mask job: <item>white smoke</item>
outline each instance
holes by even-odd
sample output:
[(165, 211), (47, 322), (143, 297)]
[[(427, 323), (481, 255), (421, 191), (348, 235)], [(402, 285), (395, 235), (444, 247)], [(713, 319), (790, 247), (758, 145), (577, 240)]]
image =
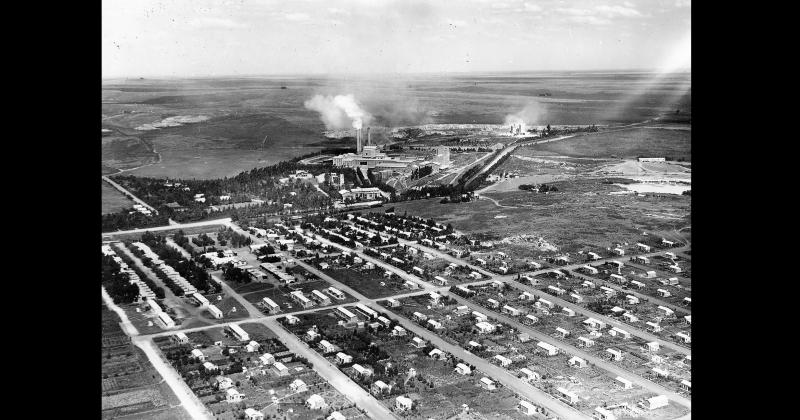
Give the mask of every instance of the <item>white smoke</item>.
[(372, 116), (361, 108), (357, 102), (353, 94), (330, 96), (316, 95), (312, 98), (304, 102), (304, 106), (308, 109), (319, 112), (321, 118), (327, 129), (342, 129), (350, 127), (357, 129), (362, 128), (365, 123), (367, 124), (372, 120)]
[(535, 101), (531, 101), (520, 111), (516, 113), (508, 115), (505, 118), (504, 125), (522, 125), (521, 130), (523, 133), (527, 130), (529, 126), (533, 126), (538, 125), (544, 113), (543, 109), (539, 103)]

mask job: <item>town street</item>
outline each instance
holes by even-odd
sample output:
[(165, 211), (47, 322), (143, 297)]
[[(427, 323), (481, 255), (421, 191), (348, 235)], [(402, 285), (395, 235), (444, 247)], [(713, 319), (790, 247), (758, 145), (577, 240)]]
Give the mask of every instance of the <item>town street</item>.
[(385, 313), (387, 317), (397, 320), (405, 329), (428, 341), (434, 346), (463, 360), (495, 379), (513, 391), (523, 396), (535, 404), (543, 406), (562, 419), (591, 419), (591, 417), (584, 414), (563, 403), (552, 396), (536, 388), (502, 368), (487, 361), (458, 346), (449, 343), (442, 338), (405, 317), (390, 311), (374, 302), (366, 302), (365, 305)]
[(102, 179), (120, 192), (127, 197), (131, 199), (137, 203), (145, 207), (155, 214), (157, 215), (158, 211), (154, 208), (145, 202), (134, 195), (126, 189), (111, 179), (107, 176), (102, 176)]
[(315, 350), (309, 348), (307, 344), (282, 327), (275, 319), (271, 318), (258, 321), (275, 333), (291, 352), (306, 358), (312, 365), (315, 371), (341, 393), (363, 410), (373, 419), (393, 419), (397, 418), (390, 410), (348, 377)]
[[(189, 332), (225, 327), (234, 324), (257, 322), (268, 326), (292, 352), (307, 358), (321, 376), (374, 418), (396, 418), (393, 413), (314, 350), (282, 327), (276, 319), (287, 315), (280, 313), (264, 316), (256, 306), (245, 299), (219, 278), (217, 273), (211, 273), (212, 278), (221, 284), (224, 292), (238, 301), (251, 314), (248, 318), (219, 324), (183, 329), (166, 330), (158, 333), (139, 336), (121, 309), (117, 308), (103, 290), (104, 299), (110, 308), (121, 314), (124, 329), (145, 352), (187, 409), (196, 418), (208, 418), (208, 413), (173, 369), (166, 364), (152, 344), (152, 338), (174, 334), (178, 331)], [(361, 303), (381, 312), (398, 321), (403, 327), (441, 349), (463, 360), (532, 402), (546, 408), (562, 419), (590, 418), (552, 396), (522, 380), (509, 371), (448, 342), (409, 319), (388, 310), (376, 302), (392, 298), (396, 299), (433, 292), (446, 293), (450, 286), (437, 287), (380, 260), (313, 234), (305, 233), (324, 244), (351, 253), (422, 287), (421, 289), (382, 298), (370, 299), (348, 286), (332, 278), (306, 261), (295, 259), (298, 265), (334, 286), (356, 298), (358, 302), (315, 307), (292, 313), (297, 314), (308, 313)], [(482, 280), (466, 283), (462, 285), (482, 285), (498, 280), (507, 282), (520, 290), (529, 291), (582, 314), (624, 329), (648, 341), (657, 341), (662, 345), (687, 355), (691, 354), (689, 349), (586, 309), (515, 281), (517, 275), (498, 275), (433, 248), (427, 247), (411, 241), (400, 240), (400, 244), (411, 246), (458, 265), (466, 265), (488, 277)], [(570, 345), (556, 340), (507, 316), (489, 310), (453, 294), (448, 294), (463, 304), (481, 311), (542, 341), (554, 343), (569, 353), (581, 357), (614, 375), (621, 376), (653, 392), (666, 395), (672, 400), (689, 408), (692, 404), (689, 399)], [(233, 223), (229, 218), (183, 225), (131, 230), (124, 233), (179, 229), (203, 226), (224, 225), (249, 236), (257, 243), (266, 243)], [(578, 263), (526, 273), (534, 275), (561, 269), (575, 269), (587, 263)], [(613, 260), (621, 261), (629, 257), (616, 257), (592, 261), (593, 265)], [(660, 251), (643, 255), (650, 256), (664, 253)], [(672, 249), (676, 253), (690, 246)], [(170, 238), (170, 246), (180, 249)], [(182, 248), (183, 257), (190, 257)], [(123, 247), (129, 256), (131, 252)], [(280, 252), (288, 257), (288, 253)]]
[(153, 366), (164, 379), (173, 392), (179, 399), (183, 407), (194, 420), (209, 420), (213, 418), (211, 414), (183, 380), (175, 369), (168, 365), (162, 357), (160, 351), (155, 348), (151, 338), (146, 337), (137, 337), (132, 339), (134, 345), (142, 349)]
[(219, 225), (230, 225), (231, 221), (231, 218), (224, 218), (220, 219), (217, 219), (191, 223), (183, 224), (169, 225), (146, 228), (132, 229), (131, 230), (107, 232), (102, 233), (103, 236), (119, 235), (126, 234), (132, 234), (148, 232), (155, 232), (167, 230), (171, 230), (186, 229), (196, 227)]

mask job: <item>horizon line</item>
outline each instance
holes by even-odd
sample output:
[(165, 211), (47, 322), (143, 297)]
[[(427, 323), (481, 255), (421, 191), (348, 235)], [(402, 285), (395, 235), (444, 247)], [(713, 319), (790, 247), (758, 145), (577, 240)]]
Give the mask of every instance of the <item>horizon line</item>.
[(489, 75), (494, 74), (515, 74), (556, 73), (661, 73), (669, 74), (691, 73), (691, 68), (685, 69), (675, 69), (668, 71), (652, 68), (629, 68), (627, 69), (600, 69), (526, 70), (501, 70), (479, 71), (475, 70), (465, 71), (407, 72), (364, 72), (348, 73), (338, 72), (316, 73), (272, 73), (250, 74), (169, 75), (127, 75), (101, 76), (101, 80), (122, 79), (202, 79), (225, 78), (264, 78), (297, 77), (323, 78), (393, 76), (437, 76), (479, 74)]

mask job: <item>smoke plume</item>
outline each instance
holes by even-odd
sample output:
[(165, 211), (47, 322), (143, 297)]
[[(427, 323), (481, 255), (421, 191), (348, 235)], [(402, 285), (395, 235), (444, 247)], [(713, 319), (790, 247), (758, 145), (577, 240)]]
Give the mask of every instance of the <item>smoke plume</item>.
[(523, 109), (516, 113), (508, 115), (505, 118), (504, 125), (522, 125), (522, 131), (525, 132), (529, 126), (539, 125), (540, 121), (544, 114), (544, 111), (539, 103), (535, 101), (532, 101), (527, 103)]
[(372, 120), (372, 116), (360, 107), (353, 94), (330, 96), (324, 96), (319, 94), (304, 102), (304, 106), (308, 109), (319, 112), (321, 118), (327, 129), (343, 129), (351, 127), (359, 130), (364, 124), (368, 124)]

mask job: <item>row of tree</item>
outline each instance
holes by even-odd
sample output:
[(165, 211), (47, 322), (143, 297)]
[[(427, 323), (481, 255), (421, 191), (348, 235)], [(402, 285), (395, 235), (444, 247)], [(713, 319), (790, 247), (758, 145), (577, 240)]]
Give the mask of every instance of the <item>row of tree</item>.
[(112, 256), (107, 256), (102, 254), (101, 267), (101, 283), (109, 295), (116, 304), (128, 304), (134, 302), (139, 295), (139, 289), (135, 284), (131, 284), (127, 273), (122, 273), (120, 265), (115, 261)]

